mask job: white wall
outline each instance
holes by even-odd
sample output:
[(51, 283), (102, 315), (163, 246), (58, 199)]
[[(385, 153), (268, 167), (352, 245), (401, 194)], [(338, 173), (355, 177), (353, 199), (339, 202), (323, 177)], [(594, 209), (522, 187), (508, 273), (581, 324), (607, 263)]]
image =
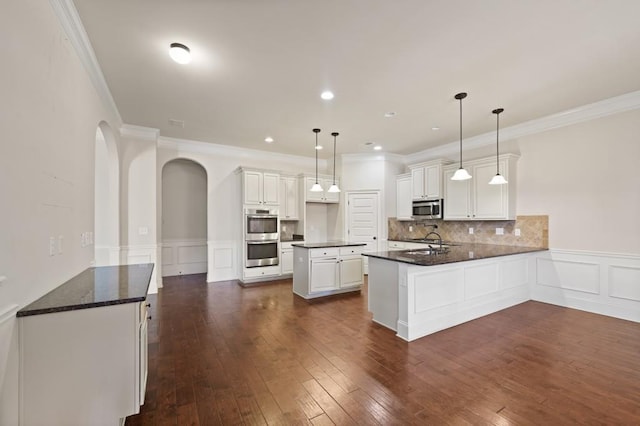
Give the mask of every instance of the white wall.
[(517, 140), (521, 156), (518, 165), (518, 193), (517, 214), (549, 214), (549, 246), (554, 248), (636, 254), (640, 254), (640, 174), (637, 169), (640, 162), (640, 109), (542, 133)]
[[(94, 151), (98, 124), (104, 120), (114, 128), (121, 126), (116, 116), (105, 109), (85, 70), (58, 21), (49, 2), (17, 0), (3, 1), (0, 17), (0, 35), (3, 41), (0, 45), (0, 91), (2, 98), (0, 105), (0, 200), (0, 275), (8, 278), (0, 284), (0, 314), (7, 309), (24, 306), (88, 267), (94, 256), (93, 246), (80, 247), (80, 235), (84, 232), (92, 232), (94, 224)], [(18, 353), (15, 318), (11, 309), (0, 327), (0, 424), (17, 424)], [(63, 236), (63, 253), (49, 256), (48, 244), (51, 236)]]
[(167, 163), (162, 170), (162, 242), (170, 240), (207, 239), (207, 176), (203, 167), (192, 161), (180, 159)]

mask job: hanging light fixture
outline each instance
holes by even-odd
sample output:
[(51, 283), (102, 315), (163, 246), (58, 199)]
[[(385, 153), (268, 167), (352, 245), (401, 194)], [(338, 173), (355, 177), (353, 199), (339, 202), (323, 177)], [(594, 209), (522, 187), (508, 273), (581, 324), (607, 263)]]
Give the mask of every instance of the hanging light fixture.
[(458, 170), (454, 174), (451, 178), (451, 180), (467, 180), (473, 178), (467, 171), (467, 170), (462, 167), (462, 100), (467, 97), (467, 93), (463, 92), (455, 95), (455, 99), (460, 100), (460, 166)]
[(330, 134), (334, 137), (334, 146), (333, 177), (333, 183), (328, 190), (328, 192), (333, 193), (337, 193), (341, 192), (340, 188), (337, 186), (335, 178), (335, 174), (336, 166), (335, 167), (336, 159), (336, 138), (339, 134), (338, 132), (334, 132)]
[(312, 130), (315, 134), (315, 169), (316, 175), (315, 184), (311, 187), (310, 191), (313, 192), (322, 192), (323, 190), (322, 186), (319, 184), (318, 179), (318, 133), (322, 130), (320, 129), (316, 128)]
[(190, 50), (186, 45), (179, 43), (170, 43), (170, 55), (172, 59), (176, 62), (180, 64), (187, 64), (191, 61), (191, 57)]
[(496, 175), (490, 180), (489, 184), (495, 185), (508, 184), (507, 180), (499, 173), (499, 114), (505, 110), (503, 108), (493, 109), (492, 113), (496, 115), (497, 124), (496, 137)]

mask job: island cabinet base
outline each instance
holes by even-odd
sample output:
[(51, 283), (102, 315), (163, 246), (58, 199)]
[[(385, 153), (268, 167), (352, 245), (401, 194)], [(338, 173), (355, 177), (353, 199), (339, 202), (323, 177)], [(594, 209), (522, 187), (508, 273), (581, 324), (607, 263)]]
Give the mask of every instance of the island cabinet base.
[(419, 266), (371, 257), (369, 261), (369, 309), (372, 313), (374, 321), (397, 332), (397, 336), (407, 341), (411, 341), (436, 332), (524, 302), (530, 299), (529, 283), (534, 281), (535, 267), (535, 255), (531, 254), (516, 255), (430, 266)]

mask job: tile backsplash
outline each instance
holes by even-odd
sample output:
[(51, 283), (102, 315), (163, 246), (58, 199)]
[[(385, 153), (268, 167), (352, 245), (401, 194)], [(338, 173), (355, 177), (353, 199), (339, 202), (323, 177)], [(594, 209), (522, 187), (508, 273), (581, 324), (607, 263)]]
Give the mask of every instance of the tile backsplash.
[[(388, 218), (388, 240), (403, 240), (421, 238), (431, 231), (432, 227), (427, 225), (438, 225), (436, 230), (445, 241), (507, 245), (548, 248), (548, 215), (532, 215), (530, 216), (517, 216), (515, 221), (451, 221), (435, 220), (413, 221), (400, 221), (395, 218)], [(503, 228), (503, 235), (496, 235), (496, 228)], [(469, 228), (473, 228), (473, 234), (469, 234)], [(520, 233), (519, 237), (515, 235), (517, 229)]]

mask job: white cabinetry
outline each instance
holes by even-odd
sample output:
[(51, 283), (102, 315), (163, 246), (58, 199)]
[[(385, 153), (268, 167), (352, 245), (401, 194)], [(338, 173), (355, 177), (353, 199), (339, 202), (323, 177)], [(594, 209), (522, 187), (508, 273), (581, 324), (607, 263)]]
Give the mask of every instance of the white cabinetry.
[(289, 274), (293, 274), (293, 248), (292, 244), (304, 244), (304, 241), (296, 241), (292, 242), (282, 242), (281, 245), (280, 257), (281, 273), (282, 275)]
[(147, 372), (147, 311), (146, 302), (134, 302), (107, 306), (20, 317), (21, 395), (20, 414), (20, 425), (118, 424), (119, 419), (139, 412), (139, 407), (144, 401)]
[(464, 181), (452, 181), (451, 178), (459, 166), (453, 165), (444, 169), (445, 192), (444, 197), (444, 220), (514, 220), (516, 216), (516, 163), (519, 156), (511, 154), (502, 154), (499, 159), (500, 172), (507, 180), (509, 184), (501, 185), (490, 185), (489, 182), (496, 172), (496, 157), (466, 162), (465, 166), (471, 173), (472, 179)]
[[(324, 191), (317, 192), (313, 192), (310, 190), (316, 181), (315, 177), (305, 177), (305, 202), (332, 203), (339, 203), (340, 199), (340, 193), (331, 193), (327, 191), (333, 183), (333, 178), (318, 177), (318, 182), (322, 187)], [(336, 183), (339, 187), (339, 179), (336, 178)]]
[(294, 247), (294, 274), (293, 291), (300, 296), (307, 299), (343, 292), (359, 290), (363, 282), (363, 260), (361, 254), (364, 246), (350, 246), (346, 247), (336, 247), (316, 249), (308, 249), (300, 247)]
[(278, 206), (279, 202), (279, 196), (280, 174), (271, 172), (250, 170), (242, 170), (243, 190), (243, 199), (245, 205), (259, 205)]
[(433, 199), (442, 198), (443, 194), (442, 185), (442, 167), (445, 161), (441, 160), (437, 160), (435, 161), (408, 166), (411, 170), (412, 193), (412, 199), (414, 200)]
[(396, 217), (400, 220), (408, 220), (412, 219), (412, 175), (408, 173), (402, 175), (398, 175), (396, 179)]
[(281, 198), (280, 209), (280, 220), (299, 220), (298, 195), (298, 179), (295, 177), (280, 177), (280, 194)]

